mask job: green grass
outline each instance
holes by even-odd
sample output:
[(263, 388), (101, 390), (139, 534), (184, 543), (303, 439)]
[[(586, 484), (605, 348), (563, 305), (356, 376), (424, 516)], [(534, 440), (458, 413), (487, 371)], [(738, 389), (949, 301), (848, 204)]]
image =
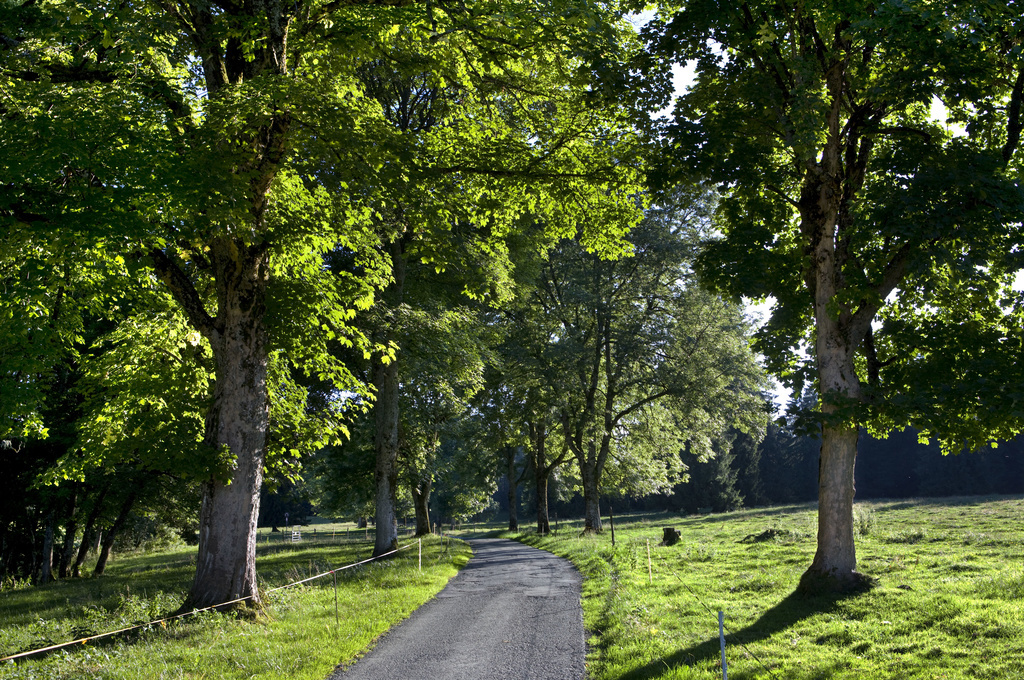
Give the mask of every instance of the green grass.
[[(579, 536), (579, 524), (562, 523), (560, 534), (542, 538), (530, 533), (503, 534), (570, 558), (584, 574), (584, 615), (589, 637), (588, 668), (592, 680), (721, 678), (717, 610), (726, 612), (728, 678), (733, 680), (782, 679), (1024, 678), (1024, 500), (1020, 496), (858, 503), (856, 510), (859, 570), (879, 579), (871, 591), (845, 597), (803, 597), (794, 593), (800, 576), (811, 560), (815, 548), (816, 512), (811, 504), (695, 517), (664, 514), (616, 517), (616, 547), (611, 547), (607, 521), (602, 536)], [(674, 526), (682, 531), (682, 542), (672, 547), (660, 546), (662, 526)], [(647, 548), (650, 540), (653, 583), (649, 582)]]
[[(842, 598), (796, 596), (793, 590), (813, 554), (816, 519), (812, 505), (802, 505), (693, 517), (662, 514), (616, 517), (616, 547), (610, 546), (610, 533), (579, 537), (581, 523), (561, 521), (558, 535), (504, 534), (571, 558), (584, 574), (584, 615), (589, 637), (588, 669), (592, 680), (720, 679), (717, 610), (726, 611), (728, 675), (734, 680), (769, 679), (1024, 678), (1024, 499), (1003, 497), (859, 503), (855, 510), (860, 570), (879, 579), (874, 590)], [(434, 538), (427, 540), (423, 576), (417, 572), (414, 549), (396, 560), (343, 572), (339, 579), (340, 626), (335, 623), (331, 578), (272, 594), (266, 620), (248, 621), (212, 614), (112, 641), (0, 668), (1, 678), (324, 678), (336, 664), (354, 660), (378, 636), (437, 592), (469, 557), (468, 547), (458, 542), (448, 551)], [(194, 548), (152, 554), (115, 556), (104, 578), (59, 582), (40, 588), (20, 587), (0, 593), (0, 650), (3, 654), (143, 621), (176, 607), (190, 582)], [(257, 567), (266, 589), (366, 557), (371, 547), (350, 525), (303, 527), (303, 542), (292, 545), (277, 534), (262, 533)], [(681, 529), (683, 541), (674, 547), (659, 546), (663, 525)], [(466, 525), (462, 532), (478, 534), (496, 526)], [(648, 579), (647, 542), (651, 545), (652, 584)]]
[[(418, 572), (416, 547), (391, 558), (338, 573), (338, 619), (336, 623), (333, 581), (328, 577), (270, 594), (266, 616), (255, 621), (208, 613), (86, 646), (73, 646), (41, 658), (0, 665), (0, 677), (7, 679), (45, 679), (278, 678), (322, 680), (337, 664), (351, 662), (388, 628), (403, 619), (442, 588), (471, 555), (467, 544), (434, 537), (424, 539), (423, 573)], [(0, 593), (0, 656), (152, 620), (181, 604), (194, 570), (195, 548), (183, 548), (154, 554), (116, 555), (103, 578), (60, 581), (41, 587), (20, 587)], [(276, 535), (258, 546), (257, 566), (262, 588), (266, 590), (369, 557), (373, 545), (363, 540), (330, 539), (319, 526), (315, 542), (304, 527), (302, 543), (278, 542)]]

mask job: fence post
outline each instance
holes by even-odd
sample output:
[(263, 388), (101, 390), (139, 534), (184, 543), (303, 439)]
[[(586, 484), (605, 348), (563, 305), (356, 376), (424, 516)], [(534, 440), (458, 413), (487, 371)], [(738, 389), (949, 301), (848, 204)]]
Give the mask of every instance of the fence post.
[(721, 651), (721, 661), (723, 680), (727, 680), (727, 665), (725, 651), (724, 622), (724, 612), (720, 610), (718, 613), (719, 621), (719, 631)]
[(336, 627), (340, 630), (340, 617), (338, 607), (337, 580), (337, 576), (336, 571), (332, 571), (333, 580), (334, 584), (334, 594), (336, 614)]
[(649, 583), (653, 585), (653, 577), (651, 557), (650, 544), (650, 539), (647, 539), (647, 551), (649, 571)]
[(422, 537), (418, 541), (418, 564), (419, 572), (422, 573)]
[(614, 548), (615, 545), (615, 537), (614, 518), (612, 506), (609, 504), (610, 525), (611, 529), (611, 543)]

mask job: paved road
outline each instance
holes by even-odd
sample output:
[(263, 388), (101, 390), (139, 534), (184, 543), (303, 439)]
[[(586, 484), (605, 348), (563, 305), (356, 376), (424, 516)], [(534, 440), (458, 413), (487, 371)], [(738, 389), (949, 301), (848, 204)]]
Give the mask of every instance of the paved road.
[(581, 576), (568, 561), (545, 552), (506, 539), (475, 539), (469, 541), (475, 555), (444, 590), (384, 636), (373, 650), (346, 671), (336, 671), (328, 680), (575, 680), (585, 677), (585, 649), (580, 598)]

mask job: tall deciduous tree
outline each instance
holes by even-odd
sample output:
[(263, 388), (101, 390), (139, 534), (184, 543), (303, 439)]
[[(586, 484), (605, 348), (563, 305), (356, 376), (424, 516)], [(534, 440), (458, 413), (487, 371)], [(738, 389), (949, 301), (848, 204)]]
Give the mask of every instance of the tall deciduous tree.
[[(510, 225), (499, 208), (511, 196), (549, 216), (552, 233), (571, 230), (580, 213), (611, 213), (624, 226), (633, 207), (614, 190), (622, 176), (606, 161), (619, 128), (614, 121), (589, 136), (586, 146), (544, 121), (558, 120), (578, 130), (586, 110), (522, 106), (514, 135), (497, 112), (516, 99), (511, 85), (504, 99), (468, 96), (480, 84), (528, 80), (528, 63), (567, 83), (586, 70), (546, 58), (555, 43), (580, 55), (605, 42), (611, 31), (600, 4), (551, 3), (538, 15), (534, 4), (500, 2), (446, 3), (279, 1), (223, 2), (156, 0), (119, 4), (58, 0), (5, 7), (0, 63), (5, 163), (0, 174), (0, 210), (5, 234), (25, 234), (86, 268), (126, 268), (137, 286), (162, 285), (195, 330), (210, 344), (214, 378), (203, 443), (220, 464), (204, 483), (196, 577), (184, 607), (208, 606), (243, 597), (258, 601), (254, 556), (256, 520), (270, 425), (268, 378), (271, 352), (342, 389), (367, 392), (342, 363), (332, 359), (331, 342), (371, 346), (347, 325), (357, 307), (370, 305), (372, 284), (382, 283), (389, 263), (372, 248), (380, 242), (372, 216), (434, 177), (448, 178), (443, 190), (463, 194), (462, 211), (423, 202), (435, 228), (461, 218), (500, 231)], [(389, 55), (396, 40), (412, 44), (430, 77), (466, 88), (464, 114), (429, 143), (395, 129), (357, 75), (361, 66)], [(360, 276), (337, 277), (324, 270), (324, 255), (339, 247), (362, 254)], [(505, 183), (505, 177), (526, 175), (533, 182)], [(399, 226), (414, 231), (421, 227), (411, 218)]]
[[(851, 518), (859, 422), (881, 432), (911, 421), (959, 450), (962, 443), (978, 446), (1009, 423), (1021, 423), (1021, 401), (998, 386), (997, 365), (1013, 370), (1000, 345), (1019, 345), (1020, 324), (1006, 315), (1014, 300), (1009, 287), (1021, 243), (1022, 200), (1019, 156), (1024, 70), (1022, 13), (1018, 2), (724, 2), (699, 0), (662, 3), (661, 18), (648, 28), (649, 65), (695, 61), (698, 75), (693, 86), (676, 101), (674, 118), (665, 129), (664, 179), (668, 185), (683, 176), (710, 179), (724, 194), (718, 215), (725, 238), (709, 247), (700, 265), (706, 280), (733, 294), (777, 298), (772, 319), (759, 333), (758, 343), (772, 370), (799, 389), (805, 375), (812, 375), (821, 396), (818, 549), (803, 582), (808, 587), (843, 588), (859, 584)], [(1001, 409), (976, 418), (985, 396), (975, 375), (957, 387), (947, 380), (967, 366), (987, 372)], [(965, 395), (944, 407), (943, 385)], [(944, 104), (947, 121), (931, 115), (937, 102)], [(797, 353), (801, 345), (810, 346), (810, 366)], [(980, 352), (987, 354), (987, 364), (970, 362)]]
[[(622, 43), (630, 43), (631, 32), (616, 24), (616, 14), (605, 7), (568, 6), (566, 15), (535, 14), (524, 8), (502, 7), (504, 27), (501, 31), (471, 31), (467, 38), (486, 57), (465, 66), (470, 78), (431, 70), (420, 45), (405, 38), (357, 71), (368, 95), (377, 100), (388, 123), (409, 142), (404, 161), (423, 170), (411, 178), (404, 172), (396, 187), (383, 194), (386, 226), (382, 254), (393, 274), (383, 294), (382, 314), (395, 314), (407, 303), (409, 270), (421, 263), (460, 272), (466, 293), (496, 301), (507, 297), (511, 266), (507, 239), (518, 230), (523, 214), (530, 213), (543, 221), (546, 242), (576, 232), (596, 212), (626, 220), (612, 229), (581, 229), (582, 240), (595, 251), (615, 252), (621, 232), (640, 217), (629, 195), (637, 190), (635, 138), (619, 107), (593, 92), (592, 63), (625, 52)], [(389, 323), (377, 323), (372, 337), (391, 354), (373, 370), (376, 468), (376, 555), (396, 549), (398, 541), (393, 507), (399, 450), (401, 347)], [(590, 36), (580, 32), (574, 16), (582, 10), (589, 18)]]
[(642, 494), (668, 488), (685, 472), (678, 454), (685, 442), (702, 455), (711, 455), (711, 441), (733, 423), (754, 429), (763, 417), (758, 393), (764, 378), (749, 349), (745, 325), (738, 308), (700, 289), (689, 271), (700, 231), (706, 227), (706, 194), (679, 191), (666, 206), (651, 209), (643, 222), (629, 234), (632, 255), (616, 260), (605, 260), (588, 253), (574, 240), (563, 240), (551, 253), (528, 300), (537, 309), (534, 353), (544, 370), (546, 384), (555, 393), (560, 430), (577, 463), (586, 506), (585, 529), (598, 532), (602, 528), (599, 504), (602, 480), (610, 469), (615, 487)]

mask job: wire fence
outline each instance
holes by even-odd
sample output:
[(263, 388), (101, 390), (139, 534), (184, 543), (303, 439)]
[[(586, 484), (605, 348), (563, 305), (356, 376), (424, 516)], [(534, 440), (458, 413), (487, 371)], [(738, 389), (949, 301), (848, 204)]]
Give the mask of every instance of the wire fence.
[[(256, 598), (259, 594), (254, 594), (205, 607), (107, 632), (80, 638), (66, 642), (2, 657), (0, 657), (0, 663), (24, 658), (76, 645), (83, 645), (88, 642), (156, 625), (164, 626), (169, 622)], [(265, 590), (267, 594), (279, 591), (329, 576), (334, 576), (336, 617), (337, 615), (337, 573), (392, 555), (415, 546), (419, 547), (421, 554), (420, 569), (422, 569), (422, 541), (418, 539), (417, 543), (411, 543), (386, 553), (353, 563), (277, 587)]]
[(718, 621), (722, 643), (722, 656), (723, 678), (726, 674), (725, 651), (725, 635), (729, 636), (737, 643), (760, 665), (773, 677), (777, 677), (774, 671), (770, 668), (748, 647), (733, 634), (724, 624), (724, 612), (720, 610), (716, 612), (701, 599), (699, 595), (674, 571), (669, 571), (693, 597), (699, 603)]
[[(770, 668), (745, 644), (737, 638), (735, 634), (726, 627), (724, 621), (724, 610), (715, 610), (711, 607), (681, 578), (677, 572), (669, 568), (667, 570), (715, 620), (718, 625), (721, 648), (721, 664), (723, 675), (723, 680), (727, 680), (727, 664), (725, 650), (726, 637), (731, 638), (731, 642), (739, 645), (773, 678), (778, 677), (775, 671)], [(650, 585), (654, 584), (653, 575), (655, 571), (651, 555), (651, 541), (646, 539), (646, 550), (648, 581)], [(563, 525), (571, 530), (575, 528), (575, 523), (583, 527), (583, 520), (563, 521)]]

